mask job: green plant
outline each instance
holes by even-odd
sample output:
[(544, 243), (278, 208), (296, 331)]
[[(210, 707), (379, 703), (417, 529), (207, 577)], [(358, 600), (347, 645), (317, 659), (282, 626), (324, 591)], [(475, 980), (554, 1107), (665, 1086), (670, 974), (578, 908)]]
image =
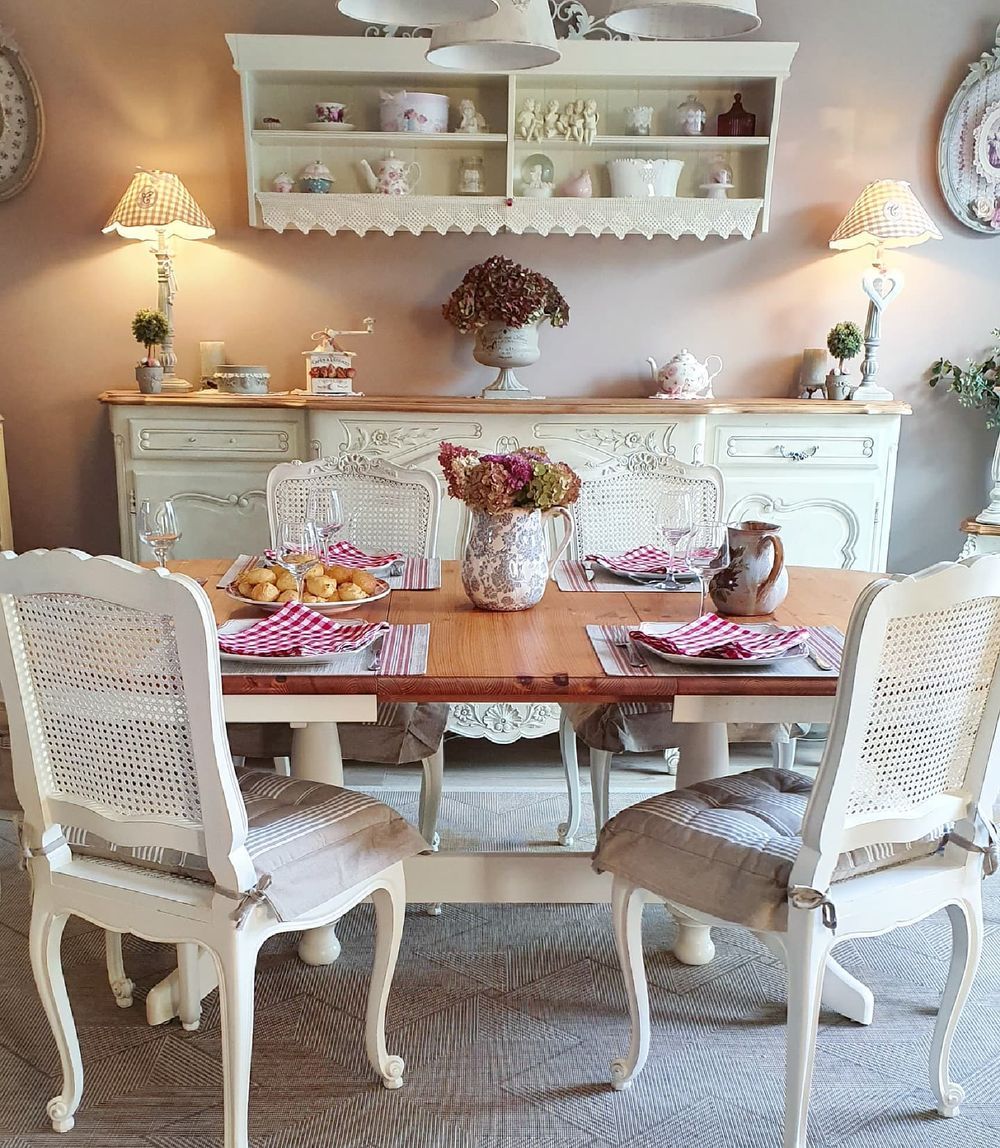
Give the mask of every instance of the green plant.
[(153, 347), (164, 343), (169, 336), (169, 326), (166, 318), (159, 310), (141, 309), (136, 312), (132, 322), (132, 332), (137, 342), (144, 345), (146, 350), (146, 359), (139, 365), (152, 366), (159, 365), (153, 356)]
[[(966, 407), (985, 410), (988, 428), (1000, 427), (1000, 395), (997, 390), (1000, 385), (1000, 345), (995, 345), (988, 356), (980, 361), (969, 359), (965, 368), (941, 357), (932, 365), (929, 385), (935, 388), (940, 381), (948, 383), (950, 391), (956, 394), (961, 405)], [(1000, 329), (994, 329), (992, 333), (995, 341), (1000, 342)]]
[(861, 330), (856, 323), (849, 321), (837, 323), (830, 331), (827, 340), (827, 346), (830, 353), (838, 362), (838, 374), (845, 375), (844, 362), (858, 356), (862, 348), (863, 342), (863, 336)]

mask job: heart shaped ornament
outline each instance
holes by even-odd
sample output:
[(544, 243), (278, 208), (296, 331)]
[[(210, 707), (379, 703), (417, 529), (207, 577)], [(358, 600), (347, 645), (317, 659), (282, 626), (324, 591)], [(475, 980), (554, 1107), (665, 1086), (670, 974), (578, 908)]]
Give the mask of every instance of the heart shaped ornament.
[(901, 292), (905, 284), (903, 273), (896, 271), (880, 270), (875, 267), (865, 272), (863, 279), (863, 290), (879, 312), (883, 311)]

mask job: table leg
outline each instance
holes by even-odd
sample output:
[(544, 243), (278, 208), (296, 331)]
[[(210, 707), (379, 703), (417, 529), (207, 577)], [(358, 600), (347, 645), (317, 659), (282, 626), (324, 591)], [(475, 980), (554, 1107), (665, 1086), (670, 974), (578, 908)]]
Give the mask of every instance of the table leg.
[(672, 951), (677, 960), (686, 965), (693, 966), (701, 966), (710, 963), (715, 955), (715, 948), (711, 935), (711, 928), (687, 916), (668, 903), (666, 907), (673, 917), (677, 927), (677, 934)]
[[(294, 724), (291, 761), (292, 777), (342, 786), (344, 782), (343, 765), (337, 723), (311, 722), (303, 725)], [(308, 965), (317, 966), (332, 964), (340, 957), (341, 947), (333, 924), (303, 932), (298, 947), (299, 958)]]
[(727, 724), (718, 722), (679, 723), (676, 728), (680, 734), (680, 756), (677, 772), (677, 788), (684, 788), (699, 782), (727, 776), (729, 772), (729, 752)]

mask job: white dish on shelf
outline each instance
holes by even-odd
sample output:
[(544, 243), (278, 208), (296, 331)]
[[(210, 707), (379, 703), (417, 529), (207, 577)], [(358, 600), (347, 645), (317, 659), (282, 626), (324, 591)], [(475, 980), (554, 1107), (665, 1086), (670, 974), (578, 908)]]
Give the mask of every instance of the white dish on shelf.
[(307, 130), (331, 132), (337, 132), (354, 131), (355, 125), (347, 123), (319, 121), (317, 122), (311, 122), (305, 125)]
[[(275, 656), (232, 653), (219, 649), (220, 658), (228, 662), (247, 664), (258, 664), (263, 662), (276, 667), (289, 667), (325, 664), (346, 654), (355, 653), (367, 648), (384, 635), (384, 631), (375, 631), (365, 643), (350, 651), (342, 651), (293, 656)], [(259, 623), (259, 619), (230, 619), (218, 627), (218, 635), (223, 636), (233, 636)]]
[[(381, 588), (374, 594), (361, 600), (313, 603), (302, 603), (306, 607), (324, 615), (346, 613), (384, 598), (390, 594), (391, 586), (380, 578)], [(230, 585), (225, 588), (225, 593), (233, 600), (247, 606), (256, 607), (266, 612), (277, 612), (287, 603), (277, 602), (260, 602), (243, 596)]]

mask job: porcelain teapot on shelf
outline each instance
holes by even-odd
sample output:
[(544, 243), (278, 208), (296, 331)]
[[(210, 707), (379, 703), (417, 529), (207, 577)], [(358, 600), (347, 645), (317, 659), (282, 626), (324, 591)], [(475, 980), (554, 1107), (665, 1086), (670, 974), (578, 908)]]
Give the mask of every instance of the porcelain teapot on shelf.
[[(714, 398), (711, 383), (723, 368), (723, 361), (718, 355), (711, 355), (703, 362), (699, 362), (691, 352), (685, 349), (660, 368), (653, 357), (648, 357), (652, 378), (659, 388), (658, 397), (687, 400)], [(709, 367), (713, 359), (719, 364), (714, 371)]]
[(411, 194), (419, 181), (421, 170), (418, 162), (409, 163), (397, 158), (391, 150), (385, 158), (374, 162), (374, 169), (365, 158), (361, 160), (359, 166), (370, 191), (379, 194), (401, 196)]

